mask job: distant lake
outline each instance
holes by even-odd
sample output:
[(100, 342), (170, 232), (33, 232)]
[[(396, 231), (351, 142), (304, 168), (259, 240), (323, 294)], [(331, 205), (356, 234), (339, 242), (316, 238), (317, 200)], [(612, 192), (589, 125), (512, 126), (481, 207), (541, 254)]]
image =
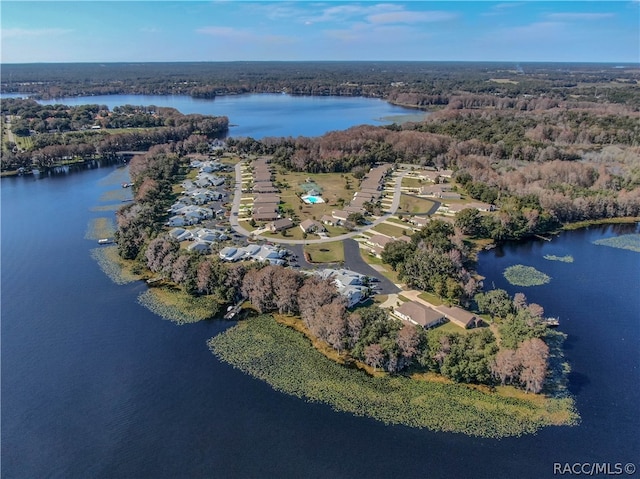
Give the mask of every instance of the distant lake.
[[(285, 94), (249, 94), (220, 96), (213, 99), (196, 99), (189, 96), (133, 95), (112, 95), (63, 98), (39, 102), (43, 104), (54, 104), (59, 103), (72, 106), (91, 104), (105, 105), (112, 109), (117, 106), (128, 105), (150, 105), (175, 108), (185, 115), (194, 113), (217, 116), (228, 116), (231, 126), (228, 135), (238, 137), (251, 137), (258, 139), (265, 137), (276, 137), (319, 136), (331, 131), (345, 129), (362, 124), (375, 125), (393, 124), (395, 116), (400, 122), (405, 115), (410, 115), (414, 121), (428, 113), (392, 105), (384, 100), (358, 97), (312, 96), (293, 96)], [(20, 95), (8, 95), (5, 97), (15, 97)]]
[[(539, 241), (511, 244), (480, 254), (478, 271), (486, 277), (485, 286), (505, 287), (511, 293), (520, 290), (562, 321), (559, 329), (569, 334), (566, 351), (573, 368), (571, 383), (583, 421), (578, 427), (550, 427), (533, 436), (496, 440), (385, 425), (285, 395), (219, 361), (207, 349), (206, 340), (231, 325), (217, 320), (179, 327), (154, 315), (135, 301), (146, 285), (140, 282), (119, 286), (109, 281), (89, 254), (97, 242), (85, 238), (89, 220), (114, 214), (93, 210), (105, 193), (119, 186), (124, 170), (92, 164), (78, 169), (64, 168), (45, 176), (2, 178), (2, 249), (1, 474), (3, 478), (121, 479), (262, 478), (476, 478), (497, 479), (553, 477), (553, 462), (583, 462), (640, 463), (640, 388), (640, 300), (638, 294), (640, 254), (593, 244), (593, 240), (638, 230), (638, 225), (597, 227), (564, 233), (549, 242)], [(502, 279), (503, 268), (520, 263), (533, 266), (553, 277), (549, 284), (530, 288), (513, 288)], [(573, 255), (573, 264), (544, 260), (544, 254)]]

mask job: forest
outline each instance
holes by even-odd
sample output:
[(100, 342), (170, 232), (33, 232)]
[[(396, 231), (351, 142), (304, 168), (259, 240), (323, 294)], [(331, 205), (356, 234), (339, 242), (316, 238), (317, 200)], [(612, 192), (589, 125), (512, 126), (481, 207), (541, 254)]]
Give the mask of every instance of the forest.
[(457, 62), (217, 62), (61, 64), (3, 64), (0, 80), (0, 92), (27, 93), (41, 99), (106, 94), (180, 94), (206, 98), (229, 94), (285, 92), (296, 95), (339, 95), (383, 98), (395, 103), (423, 108), (456, 103), (455, 96), (461, 93), (485, 94), (499, 97), (512, 98), (541, 94), (559, 100), (575, 98), (587, 101), (640, 105), (637, 65), (536, 63)]
[(3, 118), (11, 117), (11, 130), (17, 139), (28, 138), (30, 147), (18, 148), (17, 144), (10, 142), (4, 143), (0, 166), (3, 171), (49, 167), (66, 160), (73, 159), (82, 161), (98, 158), (114, 159), (118, 151), (145, 151), (156, 145), (171, 143), (176, 151), (185, 153), (189, 151), (209, 151), (209, 140), (224, 137), (228, 131), (228, 117), (217, 117), (195, 114), (185, 115), (172, 108), (126, 105), (109, 110), (105, 105), (90, 104), (73, 107), (60, 104), (42, 105), (31, 99), (7, 99), (2, 101), (0, 112)]

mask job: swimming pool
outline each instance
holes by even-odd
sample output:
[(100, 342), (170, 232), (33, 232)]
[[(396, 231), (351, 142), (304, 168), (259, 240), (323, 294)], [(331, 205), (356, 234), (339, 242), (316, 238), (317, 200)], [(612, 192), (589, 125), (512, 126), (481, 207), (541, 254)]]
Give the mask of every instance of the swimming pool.
[(311, 195), (305, 195), (307, 196), (302, 196), (301, 198), (305, 203), (309, 204), (324, 203), (324, 201), (322, 197)]

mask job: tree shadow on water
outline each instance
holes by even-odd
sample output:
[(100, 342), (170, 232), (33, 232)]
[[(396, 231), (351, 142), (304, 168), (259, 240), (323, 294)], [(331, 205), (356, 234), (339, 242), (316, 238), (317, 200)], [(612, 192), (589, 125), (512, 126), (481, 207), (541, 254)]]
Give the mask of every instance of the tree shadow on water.
[(568, 389), (571, 394), (578, 397), (584, 386), (590, 384), (589, 378), (585, 375), (580, 373), (574, 372), (570, 372), (568, 375)]

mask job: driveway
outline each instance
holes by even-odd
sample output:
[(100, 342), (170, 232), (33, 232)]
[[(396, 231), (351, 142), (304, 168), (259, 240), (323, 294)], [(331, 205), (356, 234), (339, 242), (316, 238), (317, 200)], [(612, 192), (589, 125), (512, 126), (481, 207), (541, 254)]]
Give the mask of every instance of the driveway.
[(362, 259), (358, 242), (352, 239), (348, 239), (343, 242), (344, 245), (345, 267), (346, 268), (368, 276), (377, 278), (380, 281), (373, 284), (377, 285), (376, 294), (390, 294), (397, 293), (401, 291), (394, 283), (372, 267)]

